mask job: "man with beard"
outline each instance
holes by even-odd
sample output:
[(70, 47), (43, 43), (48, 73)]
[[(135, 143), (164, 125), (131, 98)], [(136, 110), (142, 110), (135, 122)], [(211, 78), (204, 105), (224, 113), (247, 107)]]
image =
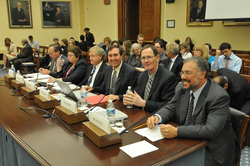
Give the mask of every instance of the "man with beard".
[[(193, 57), (185, 60), (183, 66), (182, 71), (180, 72), (182, 83), (178, 84), (175, 91), (175, 95), (170, 102), (161, 109), (153, 116), (147, 119), (147, 124), (150, 129), (154, 128), (158, 123), (165, 123), (160, 125), (160, 131), (164, 138), (172, 138), (176, 137), (180, 138), (203, 139), (208, 139), (210, 144), (205, 147), (205, 166), (233, 166), (235, 161), (235, 146), (234, 133), (231, 126), (231, 120), (229, 106), (230, 98), (224, 89), (221, 87), (211, 79), (209, 79), (209, 67), (207, 61), (201, 57)], [(177, 128), (169, 124), (165, 124), (170, 120), (179, 125)]]

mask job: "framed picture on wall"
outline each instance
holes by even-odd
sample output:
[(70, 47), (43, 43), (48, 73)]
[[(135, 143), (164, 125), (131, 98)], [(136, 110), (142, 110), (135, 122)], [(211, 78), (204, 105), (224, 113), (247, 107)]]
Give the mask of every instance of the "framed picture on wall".
[(212, 21), (206, 21), (204, 20), (205, 16), (205, 8), (206, 0), (188, 0), (187, 3), (187, 8), (186, 21), (186, 25), (189, 26), (212, 26)]
[(71, 2), (67, 2), (65, 1), (61, 2), (59, 1), (55, 1), (41, 0), (42, 22), (42, 27), (45, 28), (67, 28), (72, 27), (71, 24)]
[(239, 19), (237, 20), (226, 20), (221, 23), (225, 26), (237, 26), (246, 25), (250, 25), (250, 19)]
[(12, 28), (32, 28), (32, 19), (31, 8), (31, 4), (30, 0), (7, 0), (8, 9), (9, 27)]

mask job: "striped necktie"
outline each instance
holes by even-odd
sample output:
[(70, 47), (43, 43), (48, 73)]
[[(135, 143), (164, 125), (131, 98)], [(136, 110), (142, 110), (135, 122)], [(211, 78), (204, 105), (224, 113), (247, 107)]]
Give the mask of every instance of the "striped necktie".
[(191, 124), (193, 110), (194, 104), (194, 97), (193, 93), (189, 96), (192, 97), (190, 102), (189, 105), (187, 114), (185, 122), (185, 124), (183, 125), (187, 126)]
[(113, 74), (111, 80), (110, 89), (110, 93), (108, 94), (115, 94), (115, 85), (117, 78), (116, 70), (113, 69)]
[(95, 65), (91, 73), (91, 76), (88, 81), (87, 85), (89, 86), (92, 81), (93, 75), (95, 73), (96, 67)]
[(150, 77), (146, 85), (146, 87), (144, 93), (144, 100), (147, 100), (149, 96), (150, 90), (152, 85), (153, 79), (151, 78)]

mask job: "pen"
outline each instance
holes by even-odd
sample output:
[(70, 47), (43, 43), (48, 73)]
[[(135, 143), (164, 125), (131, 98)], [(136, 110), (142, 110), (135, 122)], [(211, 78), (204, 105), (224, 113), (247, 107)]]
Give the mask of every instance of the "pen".
[(146, 123), (144, 124), (143, 124), (132, 129), (135, 130), (144, 126), (148, 124)]

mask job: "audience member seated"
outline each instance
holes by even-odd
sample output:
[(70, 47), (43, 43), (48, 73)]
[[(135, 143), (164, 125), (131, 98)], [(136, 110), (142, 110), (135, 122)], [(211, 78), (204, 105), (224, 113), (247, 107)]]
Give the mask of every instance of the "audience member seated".
[(141, 49), (142, 49), (140, 44), (136, 43), (134, 43), (131, 48), (130, 55), (130, 59), (129, 57), (128, 64), (129, 64), (134, 67), (139, 71), (141, 72), (145, 70), (144, 69), (141, 61)]
[(187, 42), (183, 42), (181, 45), (181, 49), (180, 53), (181, 53), (183, 59), (186, 59), (192, 57), (192, 53), (190, 51), (190, 46)]
[(75, 42), (75, 40), (74, 39), (70, 39), (69, 41), (68, 48), (76, 45)]
[(86, 81), (82, 83), (82, 85), (86, 85), (90, 87), (96, 87), (101, 86), (102, 82), (104, 81), (105, 73), (107, 65), (105, 62), (106, 58), (106, 55), (104, 51), (101, 47), (97, 46), (95, 46), (90, 48), (89, 53), (91, 65), (88, 67), (84, 80), (86, 79)]
[(125, 41), (127, 40), (124, 38), (120, 38), (118, 39), (119, 47), (121, 47), (122, 49), (123, 43)]
[(29, 38), (30, 42), (27, 43), (33, 48), (31, 49), (35, 50), (36, 54), (38, 54), (40, 50), (40, 48), (38, 42), (37, 42), (33, 40), (33, 36), (30, 35), (28, 38)]
[(143, 43), (144, 39), (145, 38), (143, 34), (139, 34), (137, 37), (137, 43), (141, 45), (141, 47), (144, 47)]
[(130, 40), (127, 40), (123, 42), (123, 47), (122, 47), (124, 51), (123, 61), (128, 62), (130, 57), (130, 53), (132, 44)]
[(103, 42), (106, 44), (101, 47), (104, 49), (104, 50), (107, 56), (107, 51), (111, 43), (111, 41), (110, 37), (105, 37), (103, 41)]
[(47, 67), (43, 68), (39, 68), (39, 72), (41, 72), (43, 74), (47, 74), (51, 76), (56, 78), (57, 76), (57, 61), (59, 58), (62, 62), (62, 64), (60, 65), (64, 66), (68, 65), (69, 61), (67, 57), (65, 55), (61, 54), (62, 52), (60, 46), (57, 44), (52, 44), (54, 45), (50, 45), (48, 49), (48, 52), (52, 60), (51, 61)]
[[(235, 160), (235, 136), (231, 124), (230, 109), (229, 111), (230, 96), (219, 85), (209, 78), (209, 63), (204, 58), (198, 57), (193, 57), (184, 60), (181, 76), (182, 82), (177, 85), (175, 90), (175, 94), (171, 101), (147, 120), (147, 126), (151, 129), (160, 123), (160, 129), (161, 135), (165, 138), (172, 138), (201, 139), (205, 139), (209, 141), (209, 143), (205, 148), (205, 161), (204, 165), (209, 166), (234, 166)], [(170, 121), (179, 125), (178, 128), (166, 123)]]
[(17, 49), (16, 45), (12, 43), (10, 38), (5, 38), (4, 42), (5, 41), (6, 52), (7, 53), (3, 54), (3, 61), (4, 67), (3, 65), (3, 70), (7, 69), (6, 63), (8, 58), (9, 63), (12, 59), (14, 59), (17, 57), (13, 55), (13, 53), (17, 53)]
[(32, 62), (33, 60), (33, 52), (32, 47), (28, 44), (28, 40), (26, 39), (22, 39), (21, 43), (24, 47), (23, 48), (22, 53), (18, 54), (19, 53), (12, 53), (12, 55), (18, 57), (11, 60), (13, 62), (15, 69), (15, 71), (20, 70), (20, 67), (22, 63), (27, 62)]
[(119, 45), (118, 41), (114, 40), (111, 42), (111, 46), (114, 45), (118, 45), (119, 47)]
[(247, 114), (248, 115), (250, 115), (250, 84), (247, 79), (240, 75), (240, 74), (233, 71), (229, 69), (223, 68), (217, 70), (217, 74), (218, 76), (212, 79), (216, 82), (223, 88), (227, 91), (231, 99), (230, 102), (230, 107), (237, 109)]
[(193, 49), (194, 49), (193, 52), (193, 56), (196, 56), (197, 58), (197, 56), (205, 58), (208, 62), (209, 58), (209, 55), (210, 57), (207, 47), (203, 44), (199, 44), (195, 45)]
[[(232, 52), (231, 45), (228, 43), (222, 43), (218, 49), (216, 51), (216, 55), (212, 63), (211, 64), (211, 70), (218, 70), (220, 68), (227, 68), (236, 72), (239, 73), (242, 65), (242, 60)], [(224, 55), (219, 55), (222, 53)]]
[(212, 47), (209, 43), (205, 43), (206, 48), (207, 47), (209, 54), (209, 58), (208, 61), (210, 65), (211, 63), (214, 59), (214, 56), (210, 55), (212, 48)]
[(194, 51), (193, 50), (194, 44), (193, 45), (192, 41), (190, 37), (188, 37), (185, 39), (185, 43), (186, 41), (190, 46), (190, 52)]
[(80, 39), (81, 41), (78, 45), (82, 51), (88, 52), (86, 51), (88, 51), (87, 48), (87, 44), (84, 40), (84, 35), (80, 35)]
[(90, 29), (86, 27), (84, 30), (84, 31), (86, 35), (85, 39), (86, 37), (86, 40), (87, 46), (91, 47), (95, 45), (93, 44), (95, 41), (94, 35), (88, 31), (90, 31)]
[(159, 55), (159, 64), (163, 67), (164, 67), (164, 63), (167, 58), (166, 51), (166, 45), (163, 41), (159, 40), (155, 42), (155, 47), (157, 48)]
[[(68, 49), (68, 59), (70, 63), (67, 63), (69, 64), (63, 66), (63, 68), (62, 69), (61, 61), (59, 58), (57, 61), (57, 76), (61, 75), (63, 76), (60, 76), (59, 80), (66, 82), (71, 82), (76, 85), (80, 84), (83, 79), (85, 76), (87, 69), (87, 63), (85, 59), (83, 57), (82, 59), (82, 54), (80, 48), (77, 46), (73, 46)], [(49, 80), (49, 82), (54, 82), (55, 80), (55, 78), (51, 77)]]
[(102, 82), (101, 86), (96, 87), (92, 87), (86, 86), (87, 91), (92, 91), (92, 90), (99, 93), (104, 94), (109, 92), (109, 95), (104, 98), (107, 100), (118, 100), (122, 101), (123, 99), (123, 94), (125, 94), (129, 85), (131, 87), (133, 91), (136, 87), (137, 80), (139, 72), (133, 67), (126, 63), (122, 61), (123, 57), (121, 53), (121, 48), (120, 50), (119, 46), (114, 45), (108, 48), (108, 59), (111, 65), (106, 68), (105, 77), (104, 81)]
[(171, 42), (167, 45), (166, 49), (167, 57), (169, 57), (165, 60), (164, 64), (165, 62), (164, 68), (165, 68), (170, 71), (173, 72), (178, 79), (178, 81), (181, 81), (180, 73), (183, 65), (183, 60), (181, 56), (178, 52), (179, 52), (179, 48), (177, 44), (175, 42)]
[(177, 83), (177, 79), (173, 73), (165, 69), (158, 64), (159, 59), (159, 55), (157, 50), (155, 46), (147, 45), (142, 48), (141, 57), (142, 61), (145, 71), (139, 75), (137, 85), (137, 90), (133, 92), (129, 92), (129, 95), (124, 94), (123, 103), (125, 105), (134, 105), (140, 107), (142, 107), (145, 111), (152, 112), (161, 107), (165, 104), (171, 100), (174, 95), (174, 91)]
[(66, 56), (68, 56), (68, 40), (65, 38), (61, 40), (61, 45), (60, 45), (62, 50), (62, 54)]
[(79, 42), (80, 41), (75, 40), (74, 37), (70, 37), (70, 40), (74, 40), (75, 42), (75, 44), (74, 45), (78, 46)]
[(54, 37), (53, 40), (54, 44), (56, 44), (60, 46), (59, 41), (57, 37)]
[(153, 44), (151, 45), (155, 45), (155, 43), (159, 38), (160, 37), (155, 37), (154, 40)]

